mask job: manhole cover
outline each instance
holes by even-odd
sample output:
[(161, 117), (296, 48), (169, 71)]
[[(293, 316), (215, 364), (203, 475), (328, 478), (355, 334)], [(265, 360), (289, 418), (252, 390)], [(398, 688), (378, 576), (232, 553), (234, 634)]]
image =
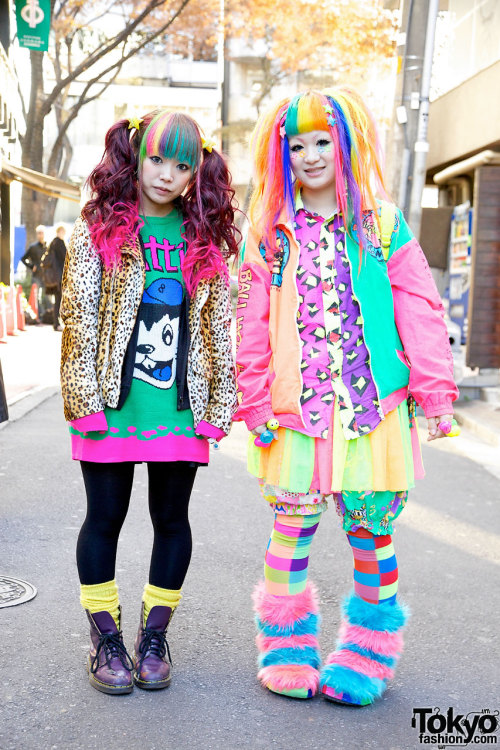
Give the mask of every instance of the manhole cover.
[(0, 608), (17, 605), (28, 601), (35, 597), (37, 593), (36, 588), (31, 584), (20, 579), (0, 575)]

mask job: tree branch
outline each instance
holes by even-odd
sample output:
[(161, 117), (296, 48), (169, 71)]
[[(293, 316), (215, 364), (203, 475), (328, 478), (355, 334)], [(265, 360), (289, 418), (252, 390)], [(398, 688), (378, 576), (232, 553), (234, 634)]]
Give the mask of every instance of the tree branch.
[(26, 123), (26, 133), (30, 132), (37, 116), (37, 98), (40, 89), (43, 89), (43, 73), (42, 69), (43, 57), (43, 53), (35, 50), (30, 50), (31, 81), (31, 85), (29, 105), (27, 110)]
[[(97, 53), (93, 53), (87, 58), (59, 83), (55, 87), (42, 105), (42, 111), (44, 115), (48, 114), (57, 97), (62, 89), (77, 78), (81, 74), (94, 65), (99, 60), (118, 46), (119, 44), (128, 40), (132, 33), (142, 21), (146, 17), (155, 9), (164, 5), (167, 0), (150, 0), (145, 9), (116, 36)], [(135, 49), (130, 56), (143, 47), (147, 43), (155, 38), (170, 26), (189, 2), (189, 0), (182, 0), (181, 4), (176, 12), (164, 26), (157, 32), (149, 37), (147, 41)]]
[(109, 66), (92, 79), (91, 81), (87, 82), (85, 90), (87, 90), (93, 85), (99, 82), (103, 77), (117, 68), (115, 75), (115, 77), (125, 62), (136, 54), (148, 44), (150, 43), (159, 36), (173, 23), (184, 7), (188, 4), (189, 0), (183, 0), (182, 5), (171, 19), (153, 34), (146, 36), (140, 44), (138, 44), (118, 61)]
[(53, 145), (48, 163), (47, 171), (49, 175), (56, 176), (56, 168), (58, 157), (58, 153), (63, 146), (70, 125), (77, 116), (81, 108), (86, 104), (100, 97), (105, 91), (115, 80), (120, 71), (121, 65), (110, 80), (105, 82), (101, 82), (102, 88), (92, 96), (86, 98), (86, 95), (91, 87), (95, 85), (96, 81), (89, 82), (80, 95), (77, 101), (71, 108), (64, 122), (62, 121), (61, 108), (56, 108), (56, 117), (58, 121), (58, 135)]
[(73, 148), (67, 134), (66, 134), (64, 138), (63, 148), (64, 150), (64, 160), (59, 170), (59, 179), (66, 181), (68, 176), (70, 166), (73, 154)]
[(60, 0), (57, 10), (56, 11), (55, 4), (56, 3), (53, 4), (52, 15), (53, 18), (58, 19), (61, 14), (61, 13), (69, 1), (70, 0)]
[(14, 60), (13, 65), (15, 74), (17, 89), (19, 96), (23, 117), (26, 123), (27, 115), (26, 105), (23, 92), (20, 85), (20, 79), (18, 74), (17, 67)]
[(86, 28), (93, 27), (91, 26), (111, 12), (111, 9), (118, 4), (119, 4), (118, 0), (114, 0), (103, 12), (93, 18), (85, 20), (84, 24), (79, 26), (74, 29), (75, 33)]

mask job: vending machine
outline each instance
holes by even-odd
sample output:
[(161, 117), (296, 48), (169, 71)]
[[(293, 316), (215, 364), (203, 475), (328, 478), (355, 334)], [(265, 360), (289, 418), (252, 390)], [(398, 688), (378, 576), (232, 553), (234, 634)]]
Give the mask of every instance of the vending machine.
[(448, 292), (449, 304), (449, 318), (461, 328), (461, 343), (465, 345), (467, 336), (467, 319), (471, 272), (471, 245), (473, 210), (468, 200), (466, 203), (456, 206), (453, 211), (451, 222), (449, 258), (449, 288)]

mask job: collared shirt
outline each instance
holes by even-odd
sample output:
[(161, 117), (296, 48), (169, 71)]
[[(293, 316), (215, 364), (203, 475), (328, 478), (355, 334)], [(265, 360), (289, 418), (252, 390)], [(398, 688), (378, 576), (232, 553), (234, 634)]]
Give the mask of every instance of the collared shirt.
[(373, 431), (383, 418), (376, 387), (371, 374), (368, 350), (363, 337), (363, 322), (358, 301), (353, 294), (350, 266), (345, 247), (345, 229), (341, 214), (337, 213), (325, 219), (307, 210), (299, 192), (295, 205), (294, 232), (300, 248), (300, 254), (296, 277), (299, 300), (297, 323), (302, 345), (301, 369), (303, 386), (301, 397), (302, 415), (309, 435), (326, 438), (334, 404), (337, 398), (344, 436), (350, 440)]

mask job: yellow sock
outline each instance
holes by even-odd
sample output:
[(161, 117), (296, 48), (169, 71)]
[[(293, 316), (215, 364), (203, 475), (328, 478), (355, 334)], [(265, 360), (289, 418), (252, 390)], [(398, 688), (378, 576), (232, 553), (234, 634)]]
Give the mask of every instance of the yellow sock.
[(173, 612), (178, 605), (182, 597), (181, 590), (171, 590), (157, 587), (149, 583), (145, 585), (143, 594), (144, 608), (144, 624), (146, 623), (150, 610), (155, 606), (163, 606), (170, 607)]
[(109, 611), (119, 629), (119, 600), (117, 582), (114, 580), (94, 585), (80, 585), (80, 601), (83, 607), (91, 613), (103, 611)]

